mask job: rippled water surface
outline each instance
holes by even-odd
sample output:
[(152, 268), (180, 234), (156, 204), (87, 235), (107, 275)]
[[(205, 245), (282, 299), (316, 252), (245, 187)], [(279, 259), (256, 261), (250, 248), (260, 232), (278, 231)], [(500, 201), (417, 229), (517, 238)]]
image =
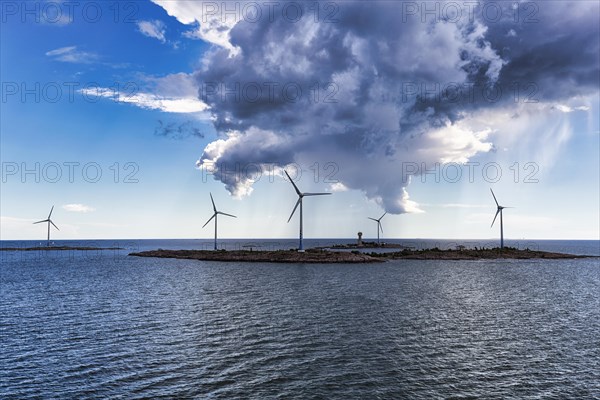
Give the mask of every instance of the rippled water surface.
[[(600, 398), (600, 263), (599, 259), (455, 262), (402, 260), (373, 265), (244, 264), (126, 257), (124, 250), (115, 252), (26, 254), (16, 251), (2, 253), (0, 320), (0, 398), (155, 398), (161, 396), (183, 398), (417, 398)], [(591, 243), (574, 243), (561, 246), (585, 249)]]

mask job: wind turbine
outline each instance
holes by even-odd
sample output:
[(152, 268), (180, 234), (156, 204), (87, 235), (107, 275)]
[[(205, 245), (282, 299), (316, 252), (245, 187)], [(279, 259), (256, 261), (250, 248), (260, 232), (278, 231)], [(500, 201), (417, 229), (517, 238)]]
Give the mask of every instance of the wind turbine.
[(503, 217), (502, 213), (503, 209), (508, 208), (514, 208), (512, 207), (508, 207), (500, 206), (492, 189), (490, 187), (490, 190), (497, 206), (497, 211), (493, 220), (491, 227), (493, 226), (498, 214), (500, 214), (500, 224), (501, 240), (501, 244), (500, 248), (503, 249), (504, 245), (503, 232)]
[(217, 250), (217, 216), (219, 215), (223, 215), (235, 218), (237, 218), (236, 216), (218, 211), (214, 202), (212, 195), (210, 192), (210, 196), (214, 212), (214, 213), (210, 218), (203, 226), (202, 228), (204, 228), (214, 217), (215, 221), (214, 243), (214, 250)]
[(53, 211), (54, 206), (52, 206), (52, 207), (49, 214), (47, 219), (35, 222), (32, 224), (37, 224), (47, 222), (48, 226), (47, 231), (47, 247), (51, 246), (50, 245), (50, 224), (51, 224), (58, 230), (60, 229), (55, 225), (51, 219), (51, 215)]
[(288, 220), (288, 224), (289, 223), (299, 204), (300, 208), (300, 213), (299, 236), (299, 245), (298, 252), (304, 252), (303, 245), (303, 210), (302, 203), (304, 196), (332, 195), (329, 193), (302, 193), (295, 184), (285, 169), (284, 171), (286, 175), (292, 184), (298, 196), (298, 201), (297, 201), (293, 210)]
[(381, 219), (388, 213), (386, 212), (378, 219), (377, 219), (369, 217), (367, 218), (376, 222), (377, 222), (378, 229), (377, 230), (377, 239), (378, 247), (380, 244), (380, 229), (382, 234), (383, 232), (382, 226), (381, 223)]

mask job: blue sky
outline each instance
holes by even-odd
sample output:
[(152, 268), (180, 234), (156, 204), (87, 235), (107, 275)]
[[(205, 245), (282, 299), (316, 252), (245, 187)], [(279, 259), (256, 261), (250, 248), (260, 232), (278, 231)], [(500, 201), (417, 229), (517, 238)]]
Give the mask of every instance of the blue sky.
[[(505, 212), (505, 237), (519, 239), (598, 239), (600, 234), (598, 2), (539, 4), (534, 24), (524, 18), (526, 8), (497, 22), (476, 10), (473, 19), (432, 18), (417, 9), (393, 8), (386, 1), (365, 6), (357, 2), (319, 3), (319, 15), (308, 9), (298, 21), (291, 13), (296, 10), (283, 1), (270, 20), (266, 8), (255, 21), (244, 3), (232, 3), (237, 15), (224, 15), (220, 3), (171, 1), (113, 3), (83, 2), (70, 13), (63, 2), (12, 2), (3, 4), (1, 27), (1, 135), (2, 187), (0, 195), (1, 239), (44, 239), (45, 227), (31, 223), (45, 218), (54, 204), (55, 239), (138, 238), (211, 238), (212, 228), (200, 229), (211, 214), (210, 191), (221, 210), (239, 216), (237, 220), (221, 219), (220, 237), (296, 237), (298, 219), (286, 222), (296, 200), (292, 186), (280, 177), (282, 167), (290, 163), (304, 171), (297, 183), (303, 191), (334, 191), (333, 196), (305, 200), (305, 237), (354, 237), (359, 229), (368, 237), (376, 236), (376, 224), (366, 218), (389, 213), (383, 220), (384, 238), (497, 238), (498, 228), (489, 229), (495, 211), (490, 186), (503, 205), (517, 207)], [(463, 96), (474, 81), (474, 97), (456, 101), (440, 100), (443, 88), (460, 87)], [(479, 87), (490, 84), (504, 89), (497, 100), (482, 99)], [(253, 183), (230, 171), (238, 164), (243, 171), (261, 169), (261, 179)], [(229, 95), (206, 89), (227, 88)], [(269, 83), (276, 98), (267, 98)], [(299, 87), (303, 94), (290, 101)]]

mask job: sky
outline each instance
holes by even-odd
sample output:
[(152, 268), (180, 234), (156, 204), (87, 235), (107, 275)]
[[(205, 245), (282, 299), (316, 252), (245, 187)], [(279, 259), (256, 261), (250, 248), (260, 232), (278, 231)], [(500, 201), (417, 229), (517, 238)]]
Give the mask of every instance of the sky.
[(142, 0), (118, 2), (8, 1), (1, 3), (0, 45), (0, 157), (2, 169), (0, 197), (0, 240), (45, 239), (46, 226), (32, 223), (46, 218), (53, 205), (53, 239), (212, 238), (212, 226), (201, 227), (212, 216), (211, 192), (219, 210), (239, 217), (218, 219), (220, 238), (295, 238), (298, 233), (298, 214), (287, 223), (297, 198), (292, 185), (282, 177), (285, 167), (302, 191), (334, 194), (304, 199), (304, 233), (307, 238), (354, 238), (360, 230), (366, 239), (376, 237), (376, 223), (368, 219), (383, 215), (383, 238), (491, 239), (499, 237), (499, 226), (489, 227), (497, 209), (489, 189), (493, 189), (501, 205), (515, 207), (504, 211), (505, 239), (600, 239), (600, 5), (597, 1), (505, 2), (407, 1), (237, 2)]

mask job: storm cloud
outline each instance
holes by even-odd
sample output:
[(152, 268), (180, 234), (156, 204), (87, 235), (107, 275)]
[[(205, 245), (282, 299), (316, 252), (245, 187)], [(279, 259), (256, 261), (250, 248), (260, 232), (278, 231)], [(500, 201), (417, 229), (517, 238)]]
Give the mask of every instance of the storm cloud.
[[(443, 2), (362, 2), (278, 3), (278, 8), (244, 16), (245, 3), (155, 1), (183, 23), (192, 25), (197, 37), (215, 44), (203, 57), (201, 69), (197, 73), (200, 100), (208, 105), (219, 138), (205, 147), (197, 166), (209, 168), (234, 196), (251, 194), (253, 180), (221, 172), (220, 166), (298, 164), (302, 166), (332, 162), (340, 169), (336, 177), (346, 188), (360, 190), (390, 213), (419, 212), (418, 205), (409, 199), (407, 188), (412, 177), (402, 169), (407, 162), (425, 163), (462, 162), (495, 149), (490, 134), (496, 127), (470, 123), (493, 110), (517, 116), (528, 102), (536, 104), (535, 110), (548, 110), (538, 104), (560, 104), (597, 93), (599, 85), (599, 2), (483, 2), (479, 3)], [(223, 15), (224, 3), (239, 11), (237, 17)]]

